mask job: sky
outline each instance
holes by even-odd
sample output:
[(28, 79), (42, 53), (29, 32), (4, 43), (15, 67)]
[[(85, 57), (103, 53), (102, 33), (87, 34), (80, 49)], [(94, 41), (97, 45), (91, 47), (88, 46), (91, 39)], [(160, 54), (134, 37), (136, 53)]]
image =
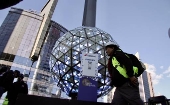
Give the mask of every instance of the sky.
[[(126, 52), (136, 54), (134, 53), (139, 52), (140, 58), (143, 62), (148, 64), (148, 70), (152, 75), (153, 82), (155, 95), (165, 95), (170, 100), (170, 90), (169, 92), (170, 86), (170, 39), (168, 35), (168, 30), (170, 27), (170, 0), (97, 0), (96, 26), (98, 28), (112, 35), (113, 39), (119, 44), (121, 49)], [(52, 19), (60, 24), (69, 30), (76, 28), (82, 25), (83, 12), (84, 8), (84, 0), (58, 0), (58, 2), (54, 13)], [(25, 9), (27, 10), (30, 9), (38, 11), (41, 11), (42, 7), (45, 5), (48, 0), (24, 0), (13, 7)], [(9, 8), (0, 10), (0, 25), (8, 14)]]

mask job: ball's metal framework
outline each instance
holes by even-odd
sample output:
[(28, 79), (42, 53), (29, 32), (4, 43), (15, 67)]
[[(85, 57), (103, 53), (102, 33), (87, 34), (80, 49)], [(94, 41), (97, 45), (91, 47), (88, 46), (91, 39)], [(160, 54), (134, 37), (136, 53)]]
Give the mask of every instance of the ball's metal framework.
[(57, 84), (61, 89), (63, 91), (68, 95), (70, 94), (68, 93), (78, 93), (79, 80), (81, 76), (81, 56), (82, 52), (93, 53), (98, 53), (99, 57), (98, 58), (98, 75), (96, 78), (92, 78), (95, 79), (98, 83), (98, 85), (97, 96), (100, 97), (106, 94), (112, 89), (109, 85), (110, 83), (110, 79), (107, 68), (107, 64), (108, 58), (105, 52), (105, 48), (104, 47), (105, 43), (109, 42), (110, 41), (114, 41), (111, 36), (107, 33), (97, 28), (93, 27), (86, 27), (82, 26), (68, 32), (58, 39), (52, 51), (51, 57), (50, 58), (50, 62), (49, 62), (52, 74), (52, 77)]

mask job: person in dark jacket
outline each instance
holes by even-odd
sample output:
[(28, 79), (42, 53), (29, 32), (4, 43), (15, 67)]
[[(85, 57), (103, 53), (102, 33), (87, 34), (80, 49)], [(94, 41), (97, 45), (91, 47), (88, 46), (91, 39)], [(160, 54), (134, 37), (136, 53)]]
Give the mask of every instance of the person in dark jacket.
[(20, 74), (21, 73), (17, 70), (13, 71), (14, 70), (9, 70), (3, 74), (0, 79), (0, 88), (1, 86), (3, 90), (2, 91), (0, 94), (0, 98), (3, 94), (4, 93), (9, 90), (9, 89), (13, 83), (15, 77), (16, 79)]
[(8, 67), (4, 66), (0, 69), (0, 74), (1, 76), (6, 72), (8, 71)]
[(24, 77), (23, 74), (19, 74), (21, 75), (19, 76), (17, 81), (13, 83), (13, 84), (7, 93), (7, 97), (9, 102), (8, 101), (8, 105), (15, 105), (16, 100), (18, 95), (21, 94), (28, 94), (28, 86), (23, 80)]
[[(0, 70), (0, 82), (3, 81), (3, 77), (4, 73), (8, 71), (8, 68), (6, 67), (2, 67)], [(4, 87), (0, 85), (0, 99), (5, 91)]]
[(106, 43), (105, 47), (107, 55), (111, 57), (109, 58), (108, 63), (108, 70), (111, 77), (111, 86), (115, 86), (116, 88), (116, 90), (115, 90), (112, 102), (112, 105), (144, 105), (144, 104), (140, 97), (139, 90), (139, 85), (137, 77), (135, 76), (134, 69), (131, 59), (122, 51), (116, 43), (112, 42), (107, 42), (109, 43)]

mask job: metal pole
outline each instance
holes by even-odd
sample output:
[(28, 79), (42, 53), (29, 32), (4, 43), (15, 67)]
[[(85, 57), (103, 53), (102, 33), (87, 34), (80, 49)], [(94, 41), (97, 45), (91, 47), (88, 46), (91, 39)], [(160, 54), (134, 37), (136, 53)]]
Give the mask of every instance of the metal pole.
[(33, 60), (30, 68), (30, 70), (28, 76), (30, 76), (31, 69), (34, 63), (34, 62)]
[(96, 17), (96, 4), (97, 0), (85, 0), (84, 10), (83, 19), (82, 26), (84, 26), (95, 27)]
[(29, 73), (28, 74), (24, 74), (24, 78), (25, 78), (24, 80), (27, 84), (28, 80), (28, 79), (30, 76), (31, 69), (34, 63), (34, 61), (32, 61), (32, 63), (30, 67)]
[(28, 80), (29, 76), (30, 78), (31, 69), (35, 61), (36, 62), (38, 60), (38, 56), (33, 55), (31, 58), (32, 63), (30, 67), (29, 73), (28, 74), (24, 74), (24, 78), (25, 78), (24, 80), (27, 84)]

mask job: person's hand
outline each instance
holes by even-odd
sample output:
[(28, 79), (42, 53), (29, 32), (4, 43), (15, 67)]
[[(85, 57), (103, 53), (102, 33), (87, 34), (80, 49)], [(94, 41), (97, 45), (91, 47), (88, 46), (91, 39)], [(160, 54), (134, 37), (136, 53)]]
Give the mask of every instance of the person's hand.
[(132, 84), (136, 86), (138, 84), (138, 80), (135, 76), (131, 76), (133, 77), (130, 77), (130, 80)]

